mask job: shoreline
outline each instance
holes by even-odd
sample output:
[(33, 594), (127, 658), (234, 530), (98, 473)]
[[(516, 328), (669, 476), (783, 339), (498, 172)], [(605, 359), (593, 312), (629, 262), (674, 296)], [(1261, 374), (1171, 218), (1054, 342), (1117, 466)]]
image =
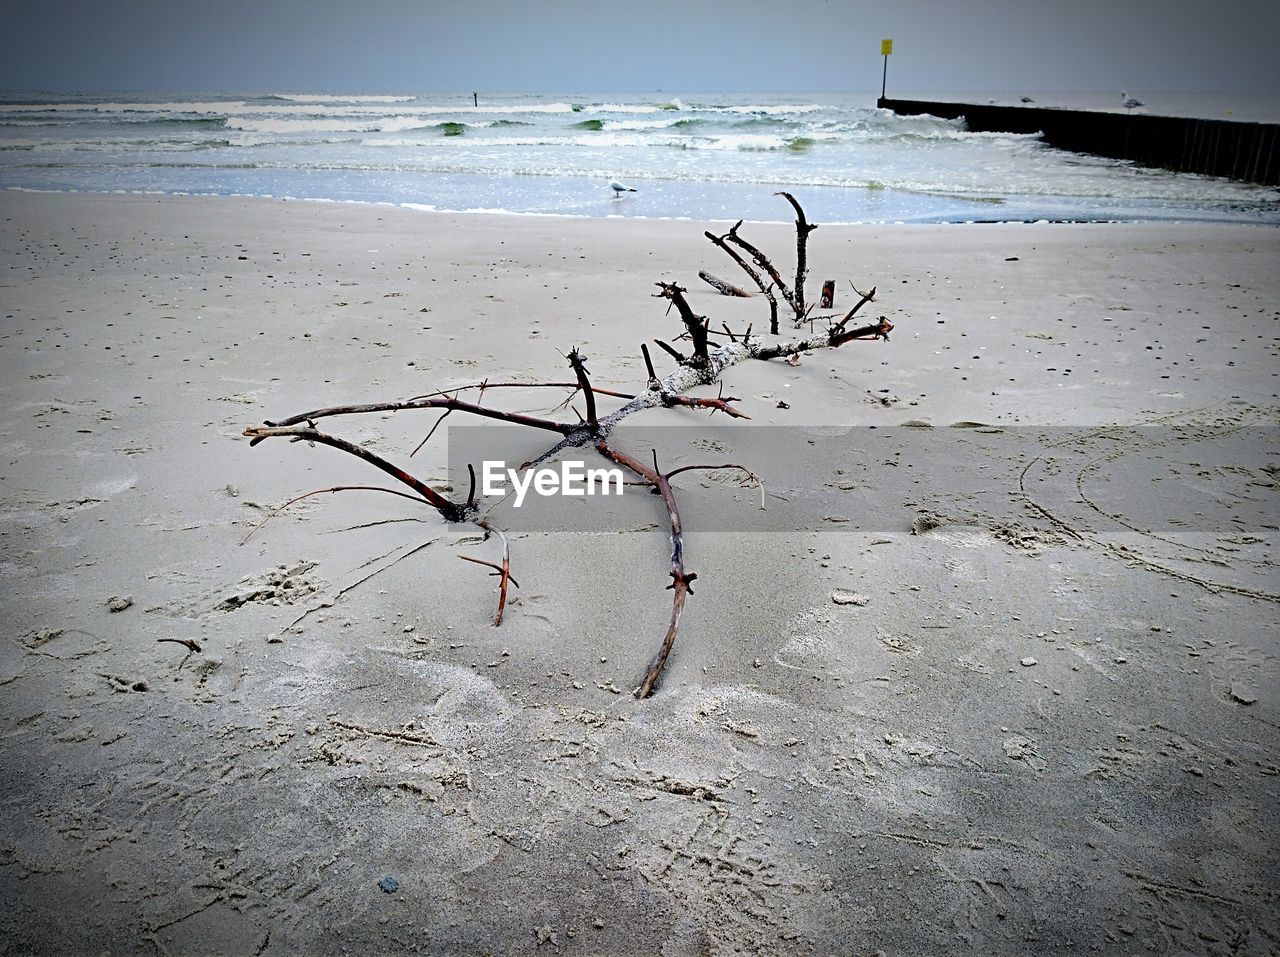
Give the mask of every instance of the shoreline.
[[(682, 476), (688, 568), (700, 573), (658, 694), (643, 702), (630, 696), (668, 623), (670, 554), (663, 513), (637, 495), (635, 520), (598, 533), (518, 532), (510, 542), (515, 588), (502, 627), (492, 627), (495, 581), (458, 556), (494, 559), (497, 547), (404, 500), (353, 491), (303, 500), (246, 537), (277, 506), (306, 490), (373, 480), (367, 464), (306, 443), (247, 446), (244, 427), (329, 403), (397, 398), (481, 381), (563, 381), (570, 347), (584, 351), (595, 384), (634, 391), (646, 380), (639, 344), (678, 332), (652, 284), (680, 281), (696, 311), (739, 330), (768, 318), (763, 300), (720, 298), (696, 278), (699, 268), (738, 282), (744, 277), (690, 222), (433, 214), (376, 205), (256, 199), (0, 192), (0, 451), (0, 581), (10, 599), (8, 639), (0, 644), (0, 729), (6, 774), (0, 849), (4, 938), (20, 952), (429, 953), (995, 953), (1202, 949), (1210, 938), (1262, 955), (1280, 935), (1273, 877), (1280, 852), (1275, 527), (1208, 532), (1195, 524), (1197, 503), (1266, 502), (1275, 472), (1221, 455), (1214, 441), (1243, 425), (1272, 436), (1280, 407), (1273, 326), (1280, 315), (1279, 233), (1225, 224), (824, 225), (809, 238), (810, 290), (837, 279), (837, 310), (872, 284), (892, 339), (731, 367), (723, 380), (751, 423), (819, 440), (835, 426), (876, 427), (885, 444), (814, 480), (838, 497), (818, 530), (712, 532), (701, 502), (722, 486)], [(954, 436), (976, 428), (1048, 434), (1034, 473), (1019, 448), (979, 461), (968, 484), (914, 481), (906, 440), (928, 426)], [(436, 418), (364, 415), (332, 428), (434, 482), (446, 477), (443, 436), (409, 457)], [(689, 433), (690, 450), (663, 449), (664, 459), (773, 465), (722, 416), (655, 408), (645, 422)], [(1126, 528), (1107, 512), (1113, 483), (1149, 477), (1166, 525)], [(795, 250), (792, 226), (743, 226), (787, 276)], [(1114, 424), (1164, 430), (1136, 456), (1118, 458)], [(547, 416), (559, 397), (491, 392), (491, 402)], [(860, 484), (880, 491), (878, 524), (854, 527)], [(1064, 447), (1060, 425), (1089, 433)]]
[[(112, 196), (142, 199), (158, 198), (255, 201), (289, 203), (329, 204), (341, 206), (402, 209), (422, 213), (465, 216), (490, 216), (579, 221), (633, 221), (659, 223), (731, 223), (736, 220), (730, 217), (656, 216), (614, 214), (599, 216), (583, 213), (566, 213), (510, 210), (499, 208), (442, 209), (430, 204), (386, 201), (238, 193), (198, 193), (181, 191), (48, 189), (17, 186), (1, 188), (0, 193), (77, 196)], [(1158, 218), (1080, 219), (1059, 218), (973, 219), (941, 219), (830, 221), (822, 225), (841, 228), (874, 227), (1007, 226), (1079, 225), (1090, 226), (1124, 225), (1183, 226), (1239, 226), (1269, 229), (1280, 228), (1280, 222), (1250, 221), (1207, 218), (1198, 219), (1169, 217)], [(791, 227), (790, 219), (743, 219), (748, 224), (775, 227)], [(752, 184), (794, 189), (788, 183)]]

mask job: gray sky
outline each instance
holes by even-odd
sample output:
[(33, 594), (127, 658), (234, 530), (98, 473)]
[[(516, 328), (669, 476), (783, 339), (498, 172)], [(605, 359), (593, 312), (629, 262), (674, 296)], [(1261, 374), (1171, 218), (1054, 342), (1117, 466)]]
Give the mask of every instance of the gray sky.
[(1280, 2), (1150, 2), (1115, 0), (934, 0), (634, 0), (630, 3), (576, 0), (208, 0), (0, 0), (0, 89), (412, 92), (443, 90), (517, 91), (879, 90), (881, 73), (880, 39), (896, 40), (889, 66), (889, 93), (920, 91), (1280, 91), (1280, 71), (1274, 47), (1280, 32)]

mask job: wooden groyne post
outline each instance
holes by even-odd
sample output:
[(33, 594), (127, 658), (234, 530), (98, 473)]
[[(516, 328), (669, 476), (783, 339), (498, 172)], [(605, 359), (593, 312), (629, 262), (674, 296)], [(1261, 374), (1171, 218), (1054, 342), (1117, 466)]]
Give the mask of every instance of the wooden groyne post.
[(939, 102), (881, 97), (876, 104), (900, 114), (927, 114), (946, 119), (963, 117), (969, 130), (979, 132), (1041, 133), (1048, 145), (1062, 149), (1120, 159), (1176, 171), (1220, 176), (1267, 185), (1280, 185), (1280, 125), (1273, 124), (1139, 114)]

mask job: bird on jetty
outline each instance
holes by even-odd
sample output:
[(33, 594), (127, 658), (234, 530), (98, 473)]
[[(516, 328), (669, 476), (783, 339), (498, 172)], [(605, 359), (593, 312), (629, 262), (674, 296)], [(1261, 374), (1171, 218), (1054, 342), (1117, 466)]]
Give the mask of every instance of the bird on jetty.
[(1122, 104), (1127, 111), (1131, 111), (1132, 109), (1144, 106), (1144, 102), (1129, 96), (1127, 91), (1122, 91), (1121, 96), (1122, 100)]
[(615, 180), (609, 183), (610, 188), (614, 191), (615, 198), (619, 198), (623, 192), (633, 192), (637, 191), (636, 189), (622, 184)]

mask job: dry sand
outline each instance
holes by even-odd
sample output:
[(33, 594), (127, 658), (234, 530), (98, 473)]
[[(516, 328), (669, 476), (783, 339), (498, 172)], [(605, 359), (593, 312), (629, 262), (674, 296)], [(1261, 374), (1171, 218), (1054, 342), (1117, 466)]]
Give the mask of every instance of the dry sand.
[[(1100, 468), (1127, 469), (1083, 440), (1059, 450), (1023, 500), (1018, 462), (997, 460), (978, 484), (1019, 507), (1016, 521), (972, 495), (916, 494), (892, 461), (871, 462), (857, 481), (903, 489), (873, 527), (775, 533), (701, 534), (690, 518), (689, 565), (700, 574), (663, 686), (650, 701), (631, 697), (669, 615), (666, 544), (655, 500), (652, 532), (516, 535), (511, 548), (521, 588), (502, 628), (491, 627), (494, 581), (454, 556), (493, 550), (404, 500), (357, 492), (307, 499), (240, 543), (271, 507), (306, 489), (379, 478), (337, 452), (272, 441), (250, 450), (244, 426), (334, 402), (397, 398), (483, 378), (564, 379), (560, 350), (581, 346), (597, 382), (625, 389), (643, 381), (639, 342), (674, 333), (652, 281), (685, 281), (699, 312), (761, 329), (765, 303), (722, 299), (699, 287), (698, 268), (739, 280), (696, 224), (437, 215), (388, 208), (249, 200), (0, 194), (4, 642), (0, 642), (3, 822), (0, 837), (0, 952), (8, 954), (841, 954), (1278, 953), (1276, 523), (1208, 535), (1184, 511), (1196, 501), (1275, 510), (1275, 444), (1257, 428), (1259, 463), (1196, 461), (1179, 489), (1150, 488), (1186, 531), (1133, 528), (1085, 494)], [(826, 227), (812, 235), (812, 276), (879, 286), (877, 309), (898, 324), (892, 341), (728, 370), (727, 385), (757, 425), (1162, 425), (1145, 461), (1175, 461), (1177, 446), (1276, 422), (1280, 233), (1270, 229), (1189, 225)], [(376, 416), (334, 428), (401, 461), (429, 423)], [(747, 225), (747, 234), (789, 263), (791, 230)], [(414, 458), (422, 476), (443, 476), (442, 442)], [(697, 428), (704, 417), (662, 409), (645, 416)]]

